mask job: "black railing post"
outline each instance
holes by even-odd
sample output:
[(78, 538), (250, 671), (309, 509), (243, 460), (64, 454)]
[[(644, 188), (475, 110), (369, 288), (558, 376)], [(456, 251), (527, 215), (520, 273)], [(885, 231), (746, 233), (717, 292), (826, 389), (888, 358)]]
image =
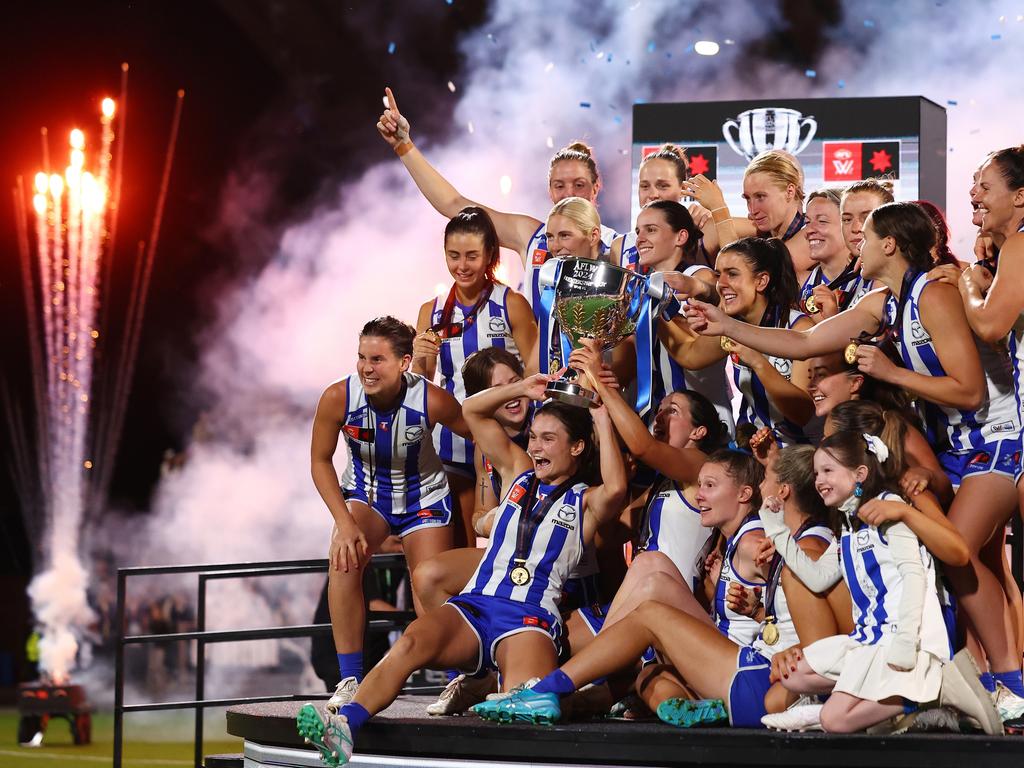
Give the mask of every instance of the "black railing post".
[(125, 614), (126, 580), (127, 574), (119, 568), (117, 576), (116, 633), (115, 658), (115, 684), (113, 758), (113, 768), (121, 768), (122, 764), (123, 730), (124, 684)]
[(1010, 541), (1011, 559), (1011, 572), (1018, 585), (1019, 588), (1024, 589), (1024, 530), (1022, 530), (1022, 521), (1020, 516), (1016, 514), (1012, 518), (1010, 523), (1011, 533)]
[[(205, 642), (201, 637), (197, 639), (197, 646), (195, 688), (195, 701), (202, 701), (205, 697)], [(198, 576), (198, 588), (196, 618), (196, 631), (202, 632), (206, 630), (206, 593), (207, 575), (201, 572)], [(195, 709), (195, 731), (194, 754), (195, 768), (202, 768), (203, 737), (205, 708), (198, 706)]]

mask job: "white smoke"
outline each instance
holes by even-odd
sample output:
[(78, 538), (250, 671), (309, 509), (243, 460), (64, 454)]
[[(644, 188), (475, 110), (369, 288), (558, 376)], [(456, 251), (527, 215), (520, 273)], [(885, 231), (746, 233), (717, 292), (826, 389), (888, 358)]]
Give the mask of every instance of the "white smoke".
[[(1021, 142), (1024, 100), (1016, 98), (1023, 25), (1009, 3), (934, 4), (867, 2), (846, 5), (842, 22), (830, 30), (813, 79), (790, 65), (762, 60), (749, 44), (780, 30), (779, 13), (753, 0), (725, 3), (578, 1), (539, 5), (496, 1), (489, 21), (463, 41), (464, 77), (455, 80), (460, 98), (449, 139), (431, 144), (416, 133), (418, 114), (409, 113), (413, 134), (429, 159), (467, 196), (498, 208), (543, 217), (550, 206), (544, 176), (551, 150), (580, 137), (595, 146), (606, 186), (599, 202), (607, 224), (625, 229), (631, 199), (629, 157), (632, 104), (636, 101), (687, 101), (753, 98), (842, 97), (921, 94), (949, 108), (948, 206), (957, 250), (963, 255), (972, 239), (966, 195), (972, 170), (987, 150)], [(281, 234), (276, 259), (223, 300), (219, 323), (206, 336), (199, 385), (213, 396), (213, 441), (194, 447), (185, 467), (160, 483), (147, 539), (160, 544), (135, 551), (140, 561), (207, 561), (325, 556), (332, 521), (309, 479), (309, 426), (319, 393), (330, 382), (353, 371), (358, 330), (368, 318), (388, 313), (414, 322), (418, 306), (449, 280), (442, 256), (443, 219), (421, 197), (395, 158), (337, 189), (336, 198)], [(722, 43), (717, 57), (698, 57), (691, 45), (702, 38)], [(374, 101), (352, 117), (372, 128), (382, 104)], [(402, 82), (392, 82), (399, 104), (403, 104)], [(501, 177), (511, 178), (511, 191), (502, 195)]]
[[(88, 626), (95, 616), (87, 603), (86, 589), (87, 575), (75, 552), (62, 547), (52, 554), (48, 569), (33, 579), (28, 590), (36, 620), (44, 628), (39, 643), (39, 665), (55, 683), (65, 681), (76, 660), (80, 628)], [(67, 536), (68, 531), (57, 531)]]

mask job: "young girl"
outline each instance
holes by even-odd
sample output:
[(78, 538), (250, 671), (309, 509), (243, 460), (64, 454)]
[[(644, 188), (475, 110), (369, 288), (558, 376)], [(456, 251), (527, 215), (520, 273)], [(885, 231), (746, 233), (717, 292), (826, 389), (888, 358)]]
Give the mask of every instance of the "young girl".
[[(483, 209), (470, 207), (463, 210), (449, 222), (445, 229), (444, 244), (447, 267), (454, 281), (445, 301), (433, 297), (420, 307), (414, 346), (413, 371), (433, 380), (439, 363), (442, 387), (460, 401), (466, 396), (462, 375), (463, 362), (476, 350), (491, 347), (504, 348), (517, 357), (534, 347), (537, 327), (524, 296), (495, 281), (494, 273), (499, 257), (498, 238), (492, 223)], [(472, 520), (474, 481), (472, 442), (454, 434), (442, 425), (434, 429), (435, 448), (443, 464), (459, 513), (454, 533), (456, 546), (468, 546), (473, 540)]]
[(815, 484), (825, 504), (834, 511), (842, 539), (813, 564), (798, 555), (777, 500), (769, 500), (761, 510), (761, 518), (783, 560), (810, 589), (823, 592), (843, 578), (853, 598), (854, 632), (823, 639), (804, 648), (795, 670), (782, 680), (783, 686), (796, 694), (831, 694), (824, 705), (816, 705), (822, 729), (831, 732), (856, 732), (892, 719), (895, 731), (905, 730), (913, 720), (904, 716), (931, 702), (958, 707), (975, 718), (988, 734), (1002, 730), (991, 701), (973, 674), (958, 673), (957, 666), (944, 664), (951, 658), (950, 642), (937, 596), (934, 565), (930, 554), (904, 522), (887, 522), (878, 527), (863, 523), (856, 513), (864, 500), (900, 501), (885, 466), (890, 454), (881, 438), (868, 434), (841, 432), (826, 438), (814, 454)]
[[(587, 648), (531, 688), (515, 693), (506, 699), (479, 705), (474, 710), (485, 718), (503, 722), (518, 720), (549, 724), (558, 720), (561, 714), (559, 699), (590, 681), (633, 664), (646, 648), (653, 646), (672, 667), (660, 666), (637, 681), (641, 696), (668, 721), (686, 726), (719, 720), (727, 716), (722, 700), (729, 700), (729, 715), (735, 725), (755, 726), (764, 709), (768, 663), (752, 646), (760, 631), (760, 623), (725, 606), (725, 596), (731, 583), (764, 581), (765, 571), (754, 563), (763, 540), (750, 518), (750, 510), (758, 505), (762, 468), (752, 457), (736, 451), (722, 450), (714, 452), (700, 469), (697, 499), (703, 525), (716, 528), (724, 545), (715, 594), (716, 609), (714, 620), (701, 611), (681, 610), (658, 600), (647, 600), (613, 626), (607, 628)], [(660, 702), (687, 696), (689, 690), (712, 701), (681, 700), (659, 707)]]
[[(412, 359), (414, 330), (404, 323), (388, 316), (367, 322), (360, 333), (356, 374), (331, 384), (320, 398), (313, 424), (311, 447), (312, 478), (334, 520), (329, 556), (329, 604), (341, 679), (327, 706), (333, 711), (350, 701), (362, 677), (362, 649), (365, 615), (362, 587), (363, 566), (389, 535), (400, 535), (411, 572), (418, 563), (451, 547), (451, 501), (446, 477), (429, 435), (436, 424), (443, 424), (460, 436), (470, 437), (458, 402), (448, 393), (409, 371)], [(340, 435), (345, 437), (350, 458), (340, 484), (333, 462)], [(414, 607), (422, 611), (414, 591)]]
[[(741, 397), (738, 424), (752, 424), (755, 428), (770, 427), (781, 445), (809, 442), (803, 428), (813, 417), (813, 405), (807, 391), (807, 368), (805, 363), (792, 360), (792, 356), (780, 350), (767, 357), (732, 338), (703, 338), (694, 335), (680, 315), (674, 322), (661, 324), (662, 340), (675, 359), (686, 369), (701, 368), (716, 363), (731, 352), (733, 364), (733, 382)], [(801, 330), (812, 328), (813, 323), (794, 308), (797, 296), (796, 279), (784, 244), (778, 239), (745, 238), (724, 246), (716, 262), (718, 277), (717, 287), (721, 300), (721, 311), (738, 322), (762, 327)]]
[[(550, 402), (539, 409), (530, 428), (529, 453), (514, 443), (492, 415), (499, 406), (524, 395), (540, 401), (551, 377), (538, 375), (526, 380), (483, 392), (468, 399), (463, 408), (477, 443), (501, 474), (506, 492), (484, 557), (463, 593), (413, 622), (388, 654), (369, 674), (351, 702), (334, 715), (322, 716), (313, 705), (304, 705), (298, 717), (298, 732), (317, 747), (325, 763), (334, 766), (346, 763), (352, 754), (352, 737), (369, 717), (387, 707), (396, 697), (409, 674), (425, 666), (461, 667), (473, 672), (496, 667), (509, 687), (548, 672), (557, 665), (560, 630), (556, 600), (569, 573), (577, 563), (598, 526), (621, 511), (626, 489), (626, 473), (614, 430), (603, 407), (587, 410)], [(600, 447), (599, 467), (603, 485), (588, 485), (583, 479), (594, 470), (592, 425)]]

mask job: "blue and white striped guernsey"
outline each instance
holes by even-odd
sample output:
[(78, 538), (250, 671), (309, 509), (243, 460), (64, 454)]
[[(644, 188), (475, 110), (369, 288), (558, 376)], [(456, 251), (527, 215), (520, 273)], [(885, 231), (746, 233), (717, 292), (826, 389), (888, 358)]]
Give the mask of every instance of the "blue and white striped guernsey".
[[(495, 283), (488, 299), (477, 311), (474, 321), (467, 326), (464, 322), (467, 314), (472, 312), (474, 306), (466, 306), (456, 301), (450, 323), (463, 325), (460, 335), (442, 338), (438, 360), (441, 377), (441, 386), (461, 403), (466, 396), (462, 374), (462, 367), (468, 357), (476, 351), (489, 347), (497, 347), (505, 349), (517, 357), (522, 358), (514, 340), (508, 310), (508, 299), (512, 290), (507, 286)], [(442, 463), (469, 464), (473, 461), (473, 442), (456, 434), (441, 424), (437, 424), (433, 432), (434, 445)], [(442, 322), (444, 303), (435, 297), (431, 318), (431, 326)]]
[(449, 496), (447, 479), (430, 437), (431, 429), (427, 408), (427, 381), (421, 376), (408, 372), (404, 376), (405, 393), (399, 405), (393, 411), (378, 412), (369, 403), (357, 374), (344, 378), (347, 400), (342, 431), (350, 451), (350, 460), (341, 478), (341, 486), (346, 496), (362, 500), (381, 513), (395, 515), (417, 512)]
[[(888, 645), (896, 632), (904, 583), (891, 554), (885, 532), (892, 524), (880, 527), (864, 526), (855, 531), (845, 528), (840, 539), (840, 555), (844, 579), (849, 589), (853, 604), (854, 629), (849, 636), (866, 645)], [(920, 551), (927, 582), (920, 631), (920, 649), (942, 659), (950, 658), (950, 645), (938, 597), (934, 559), (922, 544)], [(883, 492), (875, 498), (902, 501), (895, 493)]]
[[(986, 399), (977, 410), (962, 410), (936, 404), (920, 398), (928, 440), (938, 453), (945, 451), (960, 452), (983, 447), (986, 442), (1019, 435), (1021, 428), (1021, 416), (1015, 384), (1017, 369), (1011, 365), (1008, 351), (1004, 348), (982, 342), (974, 336), (986, 382)], [(910, 293), (905, 299), (902, 316), (898, 318), (900, 302), (890, 292), (885, 307), (887, 324), (892, 328), (898, 319), (899, 327), (894, 329), (894, 339), (904, 366), (920, 374), (935, 376), (947, 375), (937, 355), (932, 338), (922, 322), (920, 304), (922, 292), (929, 281), (926, 273), (920, 273), (903, 289)]]
[[(734, 385), (742, 396), (737, 424), (752, 423), (758, 428), (770, 427), (775, 431), (782, 446), (807, 443), (808, 439), (801, 427), (786, 418), (769, 398), (763, 385), (752, 369), (741, 363), (732, 364)], [(766, 356), (769, 363), (787, 380), (791, 380), (793, 361), (789, 358)], [(779, 327), (791, 328), (806, 315), (796, 310), (789, 310), (785, 324), (780, 322)]]
[[(1013, 368), (1014, 391), (1022, 425), (1024, 425), (1024, 393), (1021, 392), (1021, 388), (1024, 384), (1024, 312), (1018, 316), (1012, 328), (1008, 338), (1008, 350)], [(1024, 233), (1024, 221), (1018, 229), (1018, 233)]]
[[(832, 288), (839, 293), (837, 297), (840, 312), (854, 305), (873, 288), (873, 281), (863, 277), (859, 270), (853, 271), (847, 276), (845, 270), (838, 278)], [(799, 301), (801, 307), (805, 307), (806, 300), (812, 295), (814, 287), (824, 283), (829, 283), (824, 274), (821, 265), (816, 265), (811, 271), (801, 287)]]
[[(558, 603), (564, 584), (583, 557), (583, 496), (588, 487), (584, 482), (575, 484), (551, 505), (545, 517), (536, 528), (525, 565), (531, 576), (530, 581), (518, 587), (510, 578), (516, 546), (517, 531), (522, 511), (519, 505), (527, 495), (534, 473), (530, 469), (516, 479), (503, 499), (492, 528), (492, 532), (482, 559), (462, 594), (496, 596), (532, 605), (539, 605), (555, 615), (559, 614)], [(540, 483), (532, 513), (543, 502), (544, 496), (554, 490), (556, 486)]]
[(738, 545), (743, 536), (753, 531), (764, 530), (758, 514), (754, 512), (746, 518), (734, 534), (727, 540), (723, 554), (721, 571), (716, 586), (712, 619), (721, 633), (738, 645), (745, 646), (751, 645), (760, 632), (760, 622), (750, 617), (738, 613), (729, 608), (726, 599), (729, 585), (734, 582), (738, 583), (749, 589), (756, 587), (763, 590), (766, 584), (746, 581), (735, 570), (733, 559)]
[(699, 562), (701, 553), (713, 530), (702, 526), (700, 511), (686, 499), (678, 483), (660, 475), (649, 492), (651, 494), (645, 507), (641, 533), (641, 547), (647, 551), (660, 551), (670, 559), (679, 571), (685, 584), (693, 591), (697, 590), (703, 571), (703, 563)]
[[(753, 648), (768, 660), (777, 652), (799, 644), (799, 640), (784, 590), (780, 584), (776, 589), (773, 596), (775, 621), (779, 634), (779, 639), (774, 643), (770, 645), (764, 642), (763, 635), (763, 630), (759, 632), (753, 643)], [(819, 538), (824, 541), (827, 546), (835, 543), (835, 536), (829, 527), (823, 524), (814, 524), (804, 529), (793, 539), (798, 542), (809, 537)], [(777, 578), (781, 579), (781, 567)], [(765, 594), (761, 599), (767, 599)]]

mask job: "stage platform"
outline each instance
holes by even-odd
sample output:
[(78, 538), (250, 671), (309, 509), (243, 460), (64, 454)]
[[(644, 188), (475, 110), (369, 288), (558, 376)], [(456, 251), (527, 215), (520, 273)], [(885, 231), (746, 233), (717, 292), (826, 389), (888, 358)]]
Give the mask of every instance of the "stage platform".
[[(365, 725), (357, 737), (352, 766), (405, 766), (409, 768), (439, 768), (443, 766), (606, 766), (785, 766), (836, 768), (873, 768), (892, 765), (901, 768), (1006, 768), (1024, 765), (1024, 737), (941, 734), (910, 734), (892, 737), (874, 737), (863, 735), (786, 734), (727, 728), (681, 730), (657, 722), (639, 723), (604, 721), (566, 724), (552, 727), (493, 724), (472, 716), (429, 718), (423, 710), (433, 697), (405, 696)], [(304, 745), (294, 726), (301, 701), (234, 706), (227, 713), (227, 732), (244, 739), (245, 768), (321, 765), (317, 752)]]

